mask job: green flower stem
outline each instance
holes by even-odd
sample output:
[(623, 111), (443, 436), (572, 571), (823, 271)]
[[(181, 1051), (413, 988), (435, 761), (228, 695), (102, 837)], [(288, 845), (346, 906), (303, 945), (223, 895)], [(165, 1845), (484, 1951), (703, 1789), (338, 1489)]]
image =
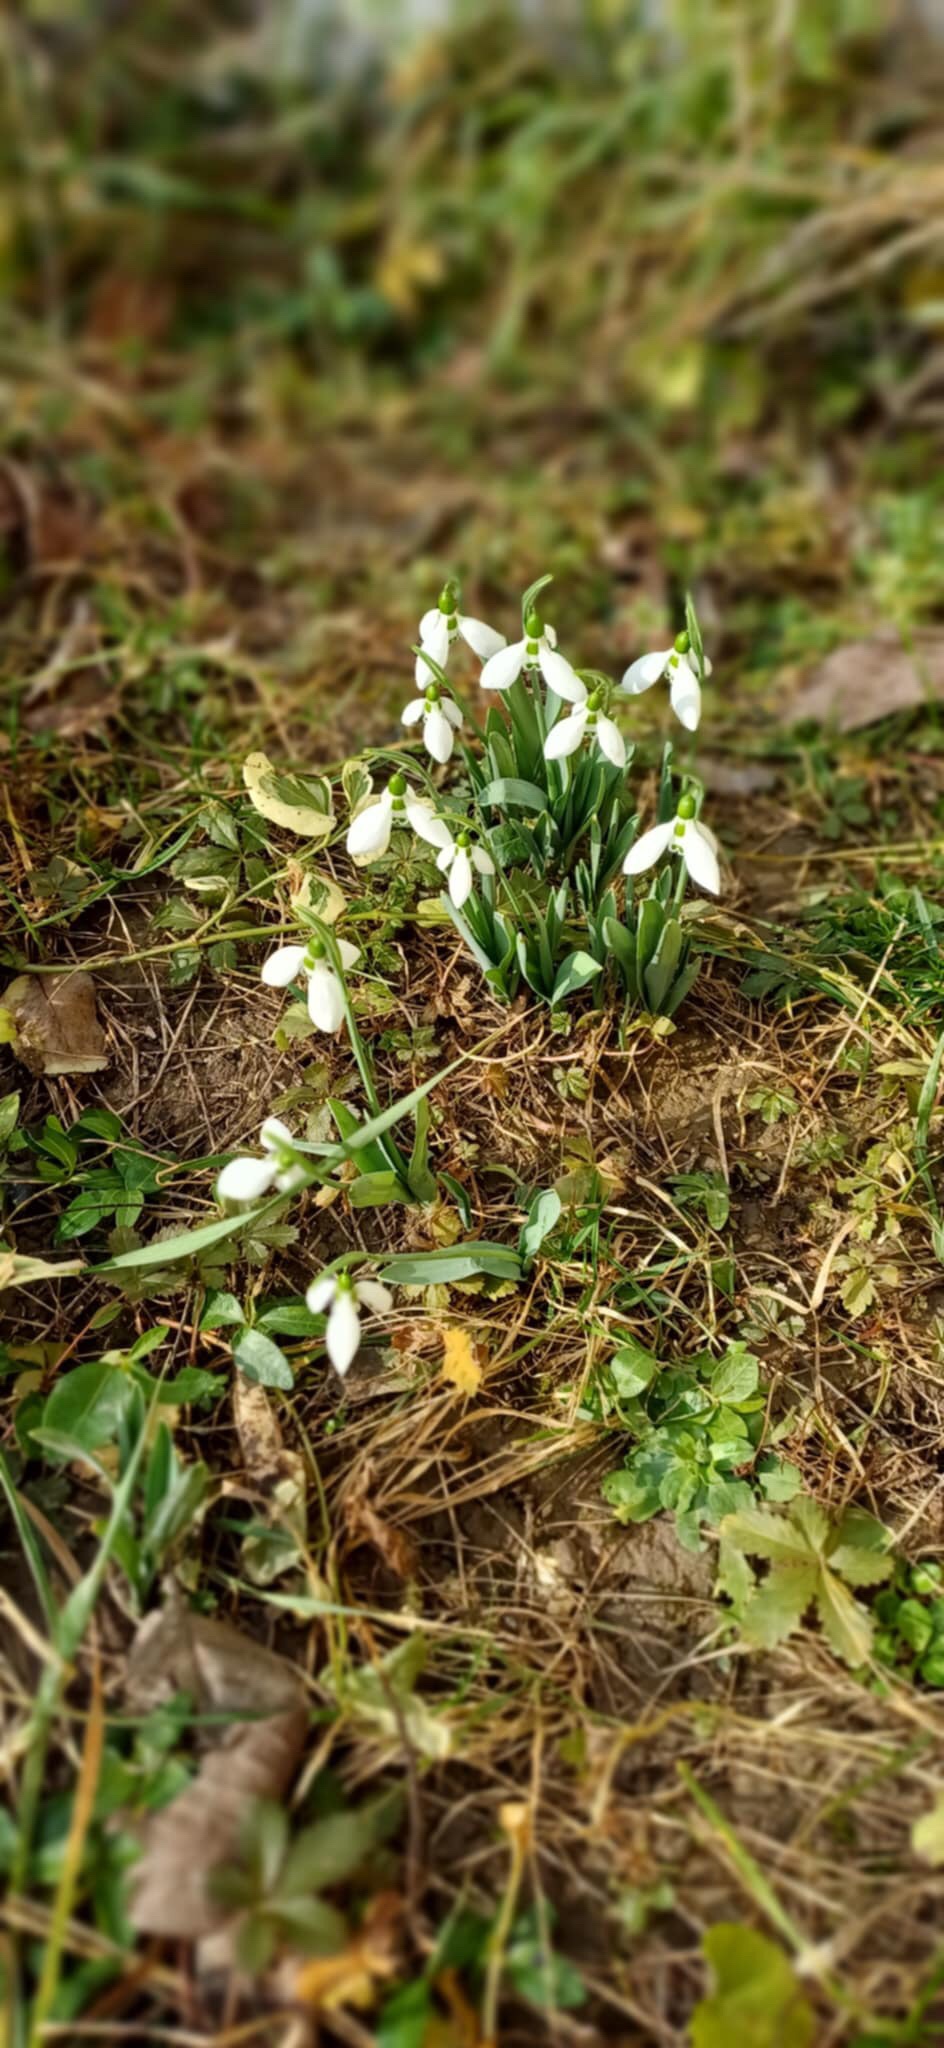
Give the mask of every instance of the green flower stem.
[[(380, 1115), (382, 1107), (377, 1093), (372, 1062), (358, 1028), (344, 970), (335, 938), (330, 928), (316, 920), (317, 932), (325, 946), (328, 959), (341, 987), (346, 1024), (352, 1049), (372, 1115)], [(407, 1163), (394, 1140), (385, 1132), (377, 1141), (392, 1170), (412, 1198)]]

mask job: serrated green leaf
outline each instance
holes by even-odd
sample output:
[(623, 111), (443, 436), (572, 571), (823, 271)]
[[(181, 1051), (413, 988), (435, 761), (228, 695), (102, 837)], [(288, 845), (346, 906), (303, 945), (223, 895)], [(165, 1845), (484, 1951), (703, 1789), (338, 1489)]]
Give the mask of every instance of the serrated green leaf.
[(260, 1330), (253, 1328), (244, 1328), (234, 1342), (233, 1357), (246, 1377), (265, 1387), (271, 1387), (287, 1391), (294, 1385), (292, 1369), (282, 1350)]
[(837, 1655), (854, 1668), (866, 1663), (871, 1651), (873, 1630), (870, 1617), (866, 1609), (857, 1602), (832, 1572), (823, 1569), (817, 1594), (817, 1610), (824, 1634)]
[(784, 1639), (798, 1626), (816, 1594), (820, 1580), (816, 1563), (812, 1560), (807, 1563), (779, 1563), (772, 1570), (764, 1583), (753, 1591), (740, 1618), (745, 1638), (768, 1650)]

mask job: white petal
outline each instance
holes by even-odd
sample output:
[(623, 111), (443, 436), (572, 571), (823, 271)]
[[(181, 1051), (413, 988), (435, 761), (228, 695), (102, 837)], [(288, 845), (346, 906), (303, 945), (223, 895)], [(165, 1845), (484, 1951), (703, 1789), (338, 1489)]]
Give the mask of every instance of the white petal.
[(659, 680), (663, 676), (672, 648), (662, 651), (645, 654), (632, 663), (624, 672), (620, 687), (632, 694), (641, 694)]
[(557, 647), (557, 641), (558, 637), (554, 628), (549, 624), (545, 622), (544, 626), (543, 637), (549, 646), (553, 649)]
[(454, 842), (450, 841), (450, 844), (442, 849), (437, 856), (436, 863), (437, 869), (443, 873), (448, 871), (456, 855), (457, 850)]
[(261, 1159), (246, 1157), (238, 1157), (228, 1162), (219, 1175), (216, 1186), (217, 1195), (221, 1200), (253, 1201), (265, 1194), (275, 1179), (277, 1168), (272, 1157)]
[(360, 1321), (355, 1300), (351, 1291), (344, 1289), (336, 1292), (329, 1316), (326, 1333), (326, 1346), (330, 1360), (340, 1376), (346, 1373), (357, 1351), (360, 1340)]
[(459, 631), (462, 637), (480, 659), (485, 662), (506, 646), (506, 637), (477, 618), (464, 616), (459, 616)]
[(265, 1119), (260, 1130), (260, 1141), (265, 1148), (271, 1150), (278, 1146), (291, 1145), (293, 1141), (292, 1134), (282, 1120), (277, 1117), (271, 1116)]
[(585, 707), (581, 706), (572, 714), (558, 721), (552, 729), (545, 743), (544, 753), (546, 760), (555, 760), (571, 756), (580, 746), (585, 732), (587, 717)]
[(336, 1033), (344, 1021), (344, 1004), (341, 986), (334, 971), (323, 965), (318, 965), (310, 975), (308, 987), (308, 1008), (312, 1021), (317, 1028), (327, 1033)]
[(445, 822), (431, 811), (418, 805), (410, 805), (408, 809), (408, 816), (416, 834), (427, 843), (441, 849), (453, 847), (453, 836)]
[(337, 944), (342, 966), (345, 970), (354, 969), (361, 956), (361, 949), (349, 941), (343, 938), (337, 938)]
[(426, 611), (420, 620), (417, 637), (421, 644), (425, 644), (430, 638), (437, 620), (442, 616), (438, 604)]
[(456, 730), (460, 729), (462, 724), (462, 713), (458, 705), (450, 698), (443, 698), (441, 708), (445, 716)]
[(721, 879), (718, 861), (706, 831), (694, 820), (689, 820), (684, 827), (682, 842), (682, 854), (690, 876), (697, 886), (713, 894), (719, 894), (721, 889)]
[(523, 640), (500, 649), (487, 660), (481, 673), (480, 682), (482, 688), (504, 690), (511, 686), (519, 675), (524, 664), (527, 642)]
[(539, 647), (539, 666), (547, 688), (566, 701), (579, 705), (585, 702), (587, 693), (584, 685), (566, 659), (547, 644), (546, 637)]
[(678, 666), (670, 671), (670, 700), (673, 711), (685, 728), (693, 732), (698, 728), (701, 712), (701, 691), (697, 676), (685, 657), (679, 656)]
[(600, 716), (597, 721), (596, 734), (597, 740), (602, 752), (613, 765), (621, 768), (625, 766), (626, 758), (626, 746), (622, 735), (613, 721), (604, 716)]
[(471, 853), (471, 858), (474, 866), (481, 875), (494, 875), (496, 871), (494, 862), (489, 854), (482, 847), (474, 847)]
[(357, 1299), (374, 1314), (383, 1315), (389, 1313), (393, 1306), (393, 1297), (389, 1289), (378, 1281), (357, 1281), (354, 1289)]
[(405, 801), (404, 808), (407, 821), (413, 831), (422, 837), (421, 822), (434, 814), (432, 802), (428, 799), (407, 797)]
[(352, 820), (346, 837), (346, 850), (351, 855), (370, 859), (382, 857), (389, 847), (392, 827), (392, 798), (386, 790), (377, 800), (364, 807)]
[(425, 698), (420, 697), (410, 701), (401, 714), (401, 722), (407, 726), (413, 725), (419, 722), (426, 710)]
[(279, 948), (266, 959), (260, 971), (263, 982), (269, 986), (284, 987), (296, 979), (301, 969), (305, 951), (304, 946), (288, 945)]
[(451, 900), (456, 908), (461, 908), (471, 894), (473, 886), (473, 871), (468, 849), (458, 848), (451, 865), (449, 884), (449, 893)]
[(333, 1298), (337, 1287), (337, 1274), (330, 1273), (319, 1277), (310, 1283), (305, 1296), (306, 1305), (311, 1313), (318, 1314), (323, 1312)]
[(423, 732), (424, 743), (432, 759), (442, 766), (450, 759), (453, 750), (454, 740), (453, 727), (440, 708), (435, 707), (428, 711), (424, 721)]
[(307, 1177), (306, 1167), (299, 1162), (276, 1173), (275, 1185), (279, 1192), (286, 1193), (295, 1192), (305, 1184)]
[(630, 850), (624, 862), (623, 872), (630, 875), (641, 873), (654, 865), (669, 845), (674, 835), (675, 819), (666, 823), (657, 825), (642, 835)]
[[(444, 666), (449, 653), (449, 632), (446, 615), (437, 610), (432, 621), (429, 632), (421, 634), (421, 644), (440, 668)], [(415, 661), (415, 680), (422, 687), (435, 679), (435, 672), (424, 659), (422, 654), (418, 654)]]

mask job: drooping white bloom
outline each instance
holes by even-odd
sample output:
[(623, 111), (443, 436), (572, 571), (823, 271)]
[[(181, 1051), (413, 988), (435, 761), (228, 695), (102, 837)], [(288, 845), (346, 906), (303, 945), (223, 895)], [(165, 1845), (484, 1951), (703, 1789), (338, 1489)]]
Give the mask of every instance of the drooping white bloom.
[(621, 733), (613, 721), (600, 712), (600, 696), (594, 692), (583, 704), (579, 704), (573, 712), (556, 723), (549, 734), (544, 747), (545, 759), (552, 760), (568, 757), (576, 752), (585, 738), (595, 743), (614, 766), (624, 768), (626, 760), (626, 746)]
[(402, 713), (401, 722), (408, 727), (423, 721), (422, 737), (425, 746), (432, 759), (440, 765), (447, 763), (453, 752), (455, 733), (462, 726), (462, 715), (457, 704), (450, 697), (443, 698), (437, 686), (433, 685), (426, 690), (425, 696), (411, 700)]
[(470, 835), (462, 830), (455, 838), (444, 821), (429, 812), (413, 822), (417, 835), (438, 849), (436, 864), (441, 873), (449, 875), (449, 894), (454, 906), (460, 910), (473, 890), (475, 870), (481, 875), (494, 875), (495, 867), (490, 855), (482, 848), (473, 844)]
[(273, 1185), (279, 1192), (288, 1193), (303, 1185), (306, 1177), (305, 1165), (295, 1152), (291, 1133), (280, 1119), (271, 1116), (263, 1122), (260, 1132), (260, 1142), (264, 1157), (241, 1156), (231, 1159), (218, 1176), (216, 1190), (219, 1200), (250, 1201), (260, 1199)]
[[(693, 732), (697, 729), (701, 714), (701, 689), (696, 666), (692, 659), (690, 636), (684, 632), (679, 634), (672, 648), (643, 655), (627, 668), (621, 680), (621, 687), (633, 695), (640, 695), (666, 675), (669, 681), (672, 710), (686, 729)], [(704, 673), (710, 676), (712, 664), (705, 658)]]
[(681, 856), (691, 878), (697, 885), (713, 894), (720, 894), (721, 880), (715, 835), (695, 818), (695, 799), (688, 794), (681, 796), (675, 818), (650, 829), (633, 845), (625, 859), (623, 871), (628, 875), (636, 875), (653, 867), (665, 851), (670, 850)]
[(363, 1306), (369, 1313), (380, 1315), (388, 1314), (393, 1305), (392, 1295), (384, 1285), (375, 1281), (354, 1281), (348, 1272), (326, 1273), (311, 1283), (305, 1296), (307, 1308), (316, 1315), (329, 1310), (325, 1339), (328, 1355), (336, 1371), (342, 1376), (346, 1373), (358, 1349), (361, 1334), (359, 1309)]
[(587, 693), (584, 685), (570, 664), (558, 651), (554, 629), (543, 623), (537, 613), (531, 611), (525, 623), (525, 638), (502, 649), (486, 661), (480, 678), (481, 686), (486, 689), (506, 690), (515, 682), (525, 668), (538, 668), (548, 689), (559, 697), (574, 704), (584, 704)]
[(437, 605), (423, 615), (419, 625), (419, 641), (422, 652), (416, 656), (415, 673), (417, 683), (422, 686), (429, 682), (431, 672), (423, 654), (428, 654), (440, 669), (446, 665), (450, 648), (458, 635), (469, 645), (474, 653), (484, 662), (506, 645), (505, 636), (477, 618), (461, 614), (458, 609), (458, 592), (455, 584), (446, 584)]
[(393, 829), (397, 826), (415, 825), (415, 817), (425, 815), (431, 808), (427, 800), (414, 798), (402, 774), (395, 773), (382, 794), (366, 803), (351, 821), (346, 840), (347, 851), (354, 858), (366, 862), (381, 858), (388, 850)]
[[(344, 993), (338, 976), (327, 960), (323, 942), (313, 938), (307, 946), (291, 945), (279, 947), (263, 964), (260, 977), (269, 986), (286, 987), (302, 973), (307, 979), (307, 1000), (309, 1013), (316, 1028), (329, 1033), (336, 1033), (344, 1022)], [(360, 957), (360, 950), (342, 938), (337, 943), (343, 969), (353, 968)]]

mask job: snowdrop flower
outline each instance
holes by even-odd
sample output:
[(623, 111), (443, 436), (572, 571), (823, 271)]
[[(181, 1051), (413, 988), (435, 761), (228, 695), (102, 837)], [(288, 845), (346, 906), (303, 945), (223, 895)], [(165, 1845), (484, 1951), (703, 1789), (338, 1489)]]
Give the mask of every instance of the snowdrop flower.
[(453, 752), (455, 733), (462, 725), (462, 714), (452, 698), (442, 698), (438, 685), (432, 684), (427, 688), (424, 696), (411, 700), (401, 715), (402, 724), (409, 726), (423, 722), (422, 738), (430, 757), (440, 765), (447, 763)]
[(458, 610), (458, 591), (455, 583), (446, 583), (437, 605), (424, 614), (419, 625), (419, 639), (422, 652), (416, 656), (415, 673), (417, 683), (423, 685), (428, 681), (430, 672), (423, 655), (427, 653), (440, 668), (445, 666), (451, 646), (459, 634), (483, 662), (506, 646), (505, 636), (474, 617), (462, 615)]
[(259, 1199), (273, 1186), (281, 1193), (292, 1192), (305, 1183), (307, 1169), (294, 1150), (292, 1135), (279, 1118), (271, 1117), (262, 1122), (260, 1141), (265, 1157), (240, 1156), (230, 1160), (218, 1176), (216, 1191), (220, 1200), (250, 1201)]
[[(326, 947), (321, 939), (313, 938), (305, 946), (293, 945), (279, 947), (263, 964), (260, 977), (268, 986), (285, 987), (303, 973), (308, 980), (307, 999), (309, 1013), (316, 1028), (329, 1033), (338, 1032), (344, 1020), (344, 993), (340, 979), (326, 958)], [(360, 956), (360, 950), (342, 938), (337, 943), (343, 969), (353, 968)]]
[(490, 855), (480, 847), (473, 845), (469, 833), (463, 830), (454, 838), (444, 821), (432, 814), (427, 813), (413, 823), (418, 836), (439, 849), (436, 864), (441, 873), (449, 875), (449, 895), (454, 906), (460, 910), (471, 894), (474, 884), (474, 870), (483, 875), (494, 875), (495, 867)]
[(310, 1284), (305, 1297), (307, 1306), (314, 1315), (329, 1311), (325, 1339), (328, 1356), (337, 1373), (342, 1376), (346, 1373), (358, 1349), (361, 1333), (359, 1309), (363, 1307), (370, 1313), (381, 1315), (388, 1314), (393, 1305), (392, 1295), (386, 1287), (375, 1281), (354, 1281), (349, 1272), (343, 1271), (325, 1274)]
[[(627, 668), (621, 680), (621, 687), (634, 695), (642, 694), (665, 675), (670, 683), (670, 700), (674, 713), (687, 730), (694, 732), (698, 728), (701, 712), (701, 692), (697, 668), (691, 657), (691, 642), (688, 632), (681, 632), (670, 649), (643, 655)], [(711, 672), (711, 663), (705, 658), (703, 671), (707, 677)]]
[(393, 828), (409, 824), (416, 830), (415, 817), (427, 815), (431, 808), (426, 800), (412, 797), (403, 774), (395, 773), (391, 778), (385, 791), (378, 797), (368, 802), (353, 818), (347, 834), (346, 846), (349, 854), (368, 862), (383, 857), (388, 850)]
[(667, 849), (680, 854), (691, 878), (698, 886), (714, 894), (720, 893), (721, 883), (716, 841), (709, 829), (697, 821), (695, 814), (695, 799), (688, 793), (679, 799), (676, 817), (669, 822), (652, 827), (633, 845), (624, 862), (624, 874), (636, 875), (652, 867)]
[(549, 734), (544, 747), (545, 759), (555, 760), (570, 756), (578, 750), (585, 736), (596, 744), (608, 760), (615, 766), (624, 768), (626, 760), (626, 748), (624, 740), (615, 723), (600, 712), (601, 699), (599, 693), (594, 692), (570, 714), (556, 723)]
[(517, 680), (523, 669), (538, 667), (548, 689), (561, 698), (574, 704), (583, 704), (587, 694), (583, 684), (570, 664), (557, 650), (554, 629), (543, 624), (538, 614), (531, 610), (525, 622), (525, 638), (496, 652), (485, 663), (480, 679), (482, 688), (506, 690)]

